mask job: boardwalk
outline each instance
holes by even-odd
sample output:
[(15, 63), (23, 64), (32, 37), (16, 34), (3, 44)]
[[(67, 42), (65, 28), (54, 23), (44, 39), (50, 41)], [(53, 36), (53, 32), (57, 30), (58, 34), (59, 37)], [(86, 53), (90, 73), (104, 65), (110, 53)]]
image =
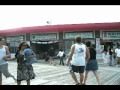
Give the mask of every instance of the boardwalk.
[[(37, 63), (33, 65), (36, 75), (36, 79), (35, 79), (31, 81), (31, 85), (73, 85), (75, 84), (72, 79), (68, 72), (69, 68), (66, 66), (61, 66), (57, 65), (55, 66), (41, 63)], [(116, 67), (102, 66), (100, 66), (99, 69), (98, 74), (99, 72), (100, 79), (103, 85), (119, 85), (120, 83), (120, 68)], [(90, 72), (87, 82), (87, 85), (97, 85), (97, 83), (95, 77), (94, 78), (93, 73)], [(12, 74), (16, 76), (16, 70), (17, 66), (16, 62), (9, 62), (9, 69)], [(10, 78), (6, 79), (3, 75), (3, 84), (6, 85), (16, 85), (16, 83)], [(23, 80), (22, 85), (26, 85), (26, 81), (25, 83)], [(80, 74), (77, 74), (78, 78), (79, 77), (78, 75)]]

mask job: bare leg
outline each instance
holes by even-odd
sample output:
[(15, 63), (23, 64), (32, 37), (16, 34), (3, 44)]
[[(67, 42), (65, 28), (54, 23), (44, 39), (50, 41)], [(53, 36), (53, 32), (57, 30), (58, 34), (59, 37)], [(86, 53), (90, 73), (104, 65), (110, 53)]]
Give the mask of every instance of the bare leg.
[(80, 73), (80, 83), (82, 86), (84, 78), (84, 74), (82, 73)]
[(17, 82), (16, 78), (12, 75), (9, 76), (12, 77), (15, 82)]
[(70, 71), (70, 73), (72, 77), (76, 84), (78, 84), (79, 83), (74, 72)]
[(85, 73), (84, 84), (85, 86), (86, 83), (86, 79), (87, 81), (89, 71), (86, 71)]
[(93, 71), (94, 74), (98, 83), (98, 85), (101, 85), (99, 79), (97, 71)]
[(30, 85), (30, 80), (27, 80), (27, 85)]

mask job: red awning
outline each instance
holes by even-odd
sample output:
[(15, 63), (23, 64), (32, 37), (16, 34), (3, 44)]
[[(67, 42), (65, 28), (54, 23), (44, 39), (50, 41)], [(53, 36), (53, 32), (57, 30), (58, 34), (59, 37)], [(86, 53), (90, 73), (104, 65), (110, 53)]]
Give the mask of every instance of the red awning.
[(44, 33), (48, 32), (46, 33), (51, 32), (65, 32), (80, 31), (85, 31), (100, 30), (110, 30), (108, 31), (115, 29), (119, 29), (120, 31), (120, 22), (115, 22), (111, 23), (96, 23), (82, 24), (71, 24), (57, 25), (52, 25), (40, 26), (26, 27), (13, 29), (3, 30), (0, 31), (0, 35), (3, 36), (15, 35), (19, 34), (32, 33)]

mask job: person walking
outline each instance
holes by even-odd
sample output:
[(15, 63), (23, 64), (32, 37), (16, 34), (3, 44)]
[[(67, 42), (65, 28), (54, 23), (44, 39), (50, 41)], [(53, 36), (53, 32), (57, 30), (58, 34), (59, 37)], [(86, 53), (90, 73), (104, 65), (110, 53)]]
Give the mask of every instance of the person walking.
[[(21, 85), (21, 81), (26, 80), (28, 86), (29, 84), (30, 86), (30, 81), (31, 79), (35, 79), (35, 74), (33, 69), (32, 62), (31, 62), (33, 58), (32, 58), (34, 55), (33, 51), (31, 50), (29, 45), (25, 42), (22, 42), (19, 46), (19, 48), (17, 52), (16, 53), (15, 57), (17, 60), (17, 65), (18, 63), (17, 70), (17, 84), (20, 85)], [(28, 57), (29, 53), (31, 55), (32, 56)]]
[(60, 58), (60, 61), (59, 65), (61, 65), (61, 63), (64, 67), (64, 61), (63, 60), (65, 56), (65, 54), (63, 50), (61, 48), (57, 56), (58, 57)]
[(100, 85), (100, 82), (99, 77), (97, 72), (98, 68), (98, 64), (96, 58), (96, 51), (94, 45), (91, 45), (91, 42), (88, 41), (86, 44), (86, 45), (89, 49), (90, 53), (90, 58), (87, 62), (86, 67), (85, 71), (86, 70), (85, 74), (84, 85), (86, 85), (86, 81), (88, 77), (88, 74), (91, 70), (93, 72), (96, 78), (98, 85)]
[(7, 61), (11, 60), (11, 56), (8, 46), (5, 46), (3, 43), (4, 39), (3, 41), (3, 38), (0, 38), (0, 85), (2, 85), (2, 73), (6, 78), (11, 77), (12, 77), (15, 82), (16, 82), (16, 78), (9, 72), (8, 67), (8, 62)]
[(110, 60), (109, 58), (110, 62), (109, 60), (109, 66), (112, 66), (113, 64), (113, 48), (110, 47), (109, 50), (109, 56)]
[[(89, 50), (86, 46), (86, 45), (82, 43), (81, 37), (76, 37), (75, 41), (77, 42), (71, 46), (71, 48), (67, 62), (67, 65), (71, 66), (70, 67), (70, 73), (72, 77), (76, 84), (77, 85), (83, 85), (84, 76), (84, 72), (86, 61), (87, 60), (89, 60), (90, 56)], [(80, 79), (80, 82), (79, 82), (76, 77), (75, 72), (78, 73), (79, 73), (80, 77), (79, 81)]]

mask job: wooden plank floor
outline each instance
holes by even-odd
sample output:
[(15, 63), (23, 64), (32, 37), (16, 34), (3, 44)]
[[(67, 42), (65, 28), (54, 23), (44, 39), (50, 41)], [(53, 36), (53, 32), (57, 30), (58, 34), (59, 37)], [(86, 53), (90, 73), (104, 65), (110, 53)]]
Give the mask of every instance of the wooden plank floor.
[[(63, 66), (57, 65), (56, 66), (42, 63), (35, 63), (37, 64), (33, 64), (34, 70), (36, 74), (36, 78), (35, 79), (31, 81), (31, 85), (73, 85), (75, 84), (71, 77), (69, 73), (69, 68), (67, 66)], [(99, 75), (102, 85), (119, 85), (120, 83), (120, 68), (118, 67), (101, 66), (100, 66), (98, 71)], [(10, 73), (12, 73), (16, 78), (17, 71), (16, 73), (17, 69), (16, 71), (17, 66), (16, 62), (9, 62), (9, 69)], [(95, 78), (93, 73), (91, 72), (90, 71), (89, 76), (87, 81), (87, 85), (97, 85), (96, 78)], [(12, 78), (8, 78), (6, 79), (3, 75), (3, 85), (17, 85)], [(26, 85), (26, 82), (24, 81), (23, 80), (22, 85)], [(78, 78), (79, 78), (79, 74), (76, 74)]]

